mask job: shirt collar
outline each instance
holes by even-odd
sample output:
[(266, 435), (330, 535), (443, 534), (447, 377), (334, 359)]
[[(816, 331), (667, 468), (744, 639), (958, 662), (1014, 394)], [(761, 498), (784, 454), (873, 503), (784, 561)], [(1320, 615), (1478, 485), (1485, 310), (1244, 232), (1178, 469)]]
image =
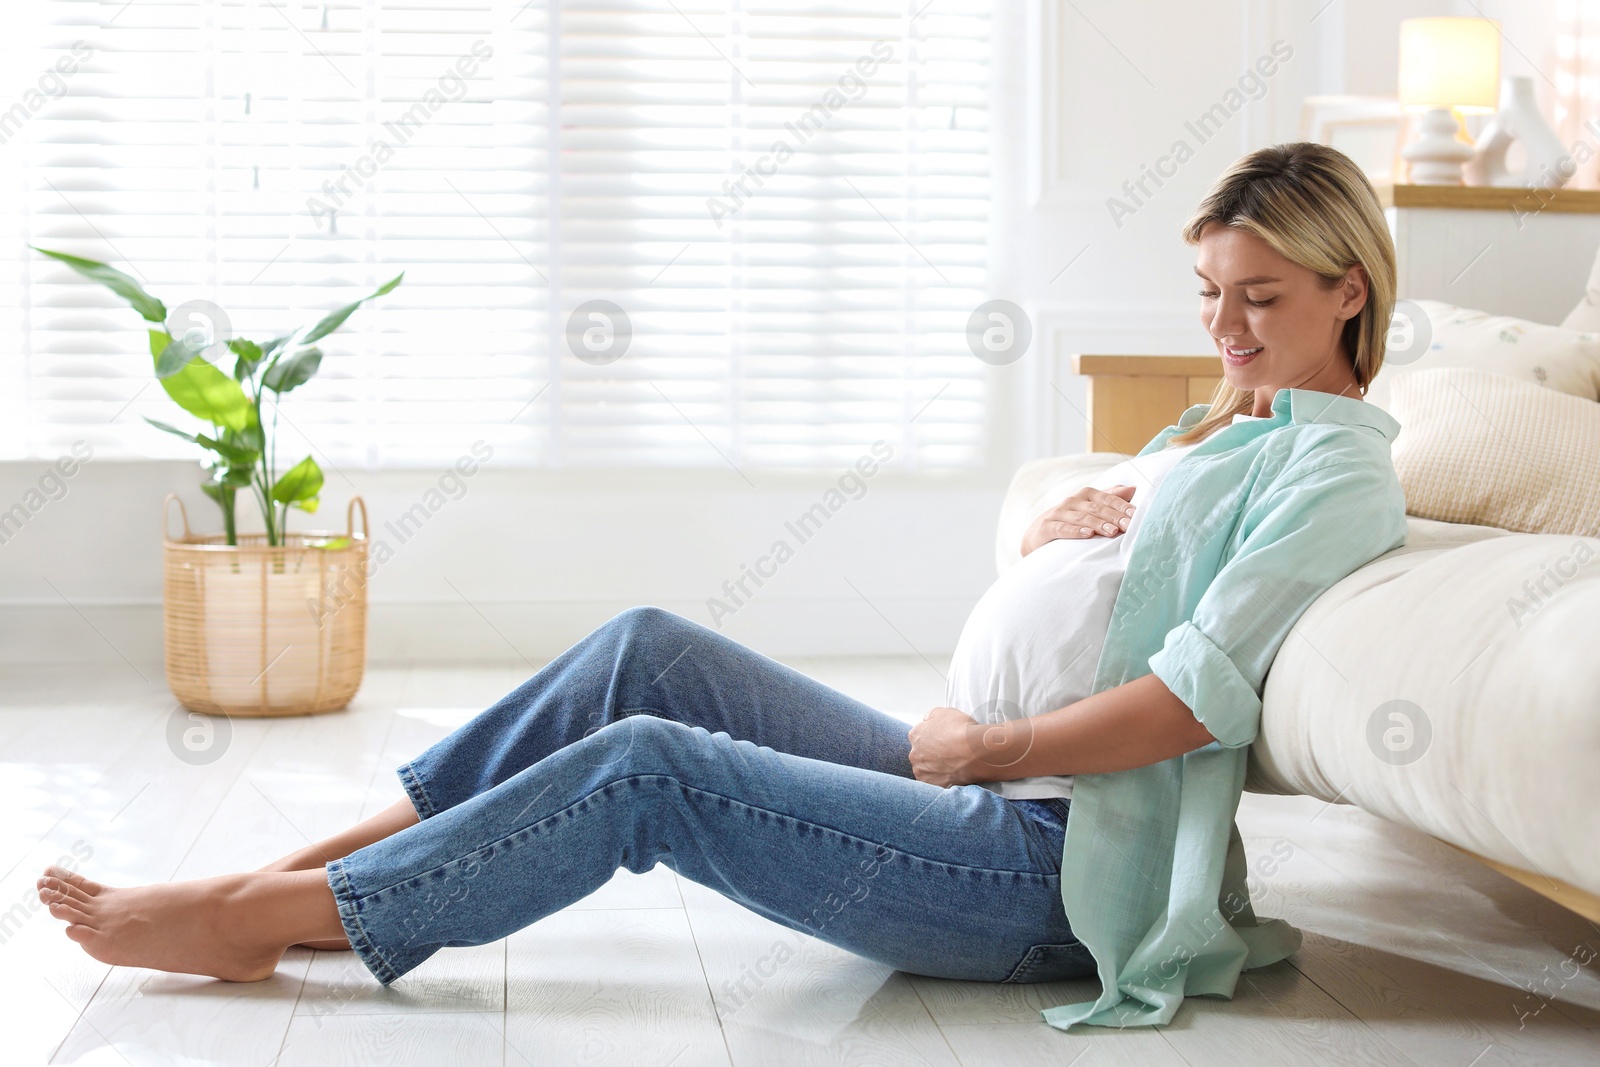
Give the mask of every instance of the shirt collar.
[[(1393, 442), (1401, 428), (1399, 422), (1387, 412), (1368, 401), (1325, 392), (1294, 388), (1281, 388), (1276, 391), (1271, 406), (1273, 420), (1284, 424), (1337, 423), (1366, 426), (1375, 430), (1389, 442)], [(1211, 405), (1198, 403), (1188, 408), (1179, 419), (1179, 429), (1187, 429), (1205, 415)]]
[(1400, 430), (1400, 423), (1387, 412), (1368, 401), (1326, 392), (1294, 388), (1278, 389), (1271, 406), (1275, 416), (1285, 410), (1289, 411), (1289, 421), (1295, 423), (1335, 422), (1350, 425), (1366, 426), (1376, 430), (1388, 441), (1393, 442)]

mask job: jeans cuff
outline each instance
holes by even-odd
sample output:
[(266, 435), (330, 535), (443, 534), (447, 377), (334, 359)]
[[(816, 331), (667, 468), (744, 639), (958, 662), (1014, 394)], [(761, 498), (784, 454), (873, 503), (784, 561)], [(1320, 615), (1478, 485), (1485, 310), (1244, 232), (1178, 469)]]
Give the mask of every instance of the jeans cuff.
[(345, 869), (345, 861), (341, 858), (328, 862), (325, 866), (330, 887), (333, 893), (342, 926), (353, 950), (366, 968), (386, 987), (400, 977), (400, 973), (386, 961), (369, 936), (360, 919), (358, 897)]
[(416, 771), (414, 762), (408, 762), (398, 767), (396, 772), (408, 797), (418, 814), (420, 822), (437, 814), (438, 810), (427, 794), (420, 777)]

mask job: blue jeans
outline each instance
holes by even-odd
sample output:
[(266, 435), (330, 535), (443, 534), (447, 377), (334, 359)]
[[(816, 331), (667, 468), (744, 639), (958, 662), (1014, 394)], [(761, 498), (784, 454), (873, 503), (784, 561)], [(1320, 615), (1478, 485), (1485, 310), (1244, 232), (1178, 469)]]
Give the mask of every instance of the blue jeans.
[(362, 963), (387, 986), (442, 948), (496, 941), (595, 892), (621, 868), (642, 874), (660, 863), (782, 925), (904, 971), (937, 977), (998, 982), (1041, 982), (1094, 975), (1093, 956), (1074, 938), (1063, 910), (1059, 879), (1068, 800), (1008, 800), (978, 784), (945, 789), (913, 778), (905, 724), (670, 611), (636, 607), (606, 622), (505, 697), (397, 771), (421, 822), (325, 866), (345, 932)]

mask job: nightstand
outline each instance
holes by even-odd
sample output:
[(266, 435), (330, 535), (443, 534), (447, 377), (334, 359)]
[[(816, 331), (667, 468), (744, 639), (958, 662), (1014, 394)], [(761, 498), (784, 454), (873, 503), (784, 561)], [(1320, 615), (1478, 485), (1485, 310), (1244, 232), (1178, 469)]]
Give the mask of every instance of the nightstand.
[(1600, 190), (1553, 190), (1503, 187), (1386, 185), (1376, 187), (1396, 246), (1399, 298), (1439, 300), (1464, 307), (1557, 325), (1580, 300), (1600, 243)]

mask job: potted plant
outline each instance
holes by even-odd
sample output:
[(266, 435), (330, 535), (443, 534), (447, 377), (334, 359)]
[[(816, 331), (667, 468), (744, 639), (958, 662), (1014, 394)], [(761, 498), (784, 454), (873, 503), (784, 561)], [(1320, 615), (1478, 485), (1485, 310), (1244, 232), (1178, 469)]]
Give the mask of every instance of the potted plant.
[[(367, 546), (365, 506), (357, 496), (350, 501), (344, 533), (288, 532), (290, 510), (316, 512), (325, 476), (311, 455), (281, 470), (276, 450), (277, 409), (284, 396), (315, 376), (323, 356), (316, 343), (338, 329), (362, 304), (391, 292), (402, 280), (403, 272), (363, 298), (327, 313), (314, 325), (260, 342), (230, 336), (225, 313), (207, 301), (190, 301), (171, 312), (128, 275), (104, 263), (33, 246), (124, 299), (149, 323), (149, 350), (158, 382), (180, 408), (209, 425), (209, 432), (191, 432), (151, 418), (146, 421), (201, 448), (208, 479), (200, 487), (222, 510), (222, 534), (193, 535), (185, 511), (181, 538), (164, 537), (164, 626), (166, 675), (174, 694), (190, 710), (238, 715), (310, 714), (344, 707), (359, 688), (365, 662)], [(239, 534), (235, 509), (239, 492), (248, 491), (259, 507), (264, 532)], [(215, 364), (231, 356), (231, 374)], [(363, 518), (359, 534), (354, 521), (358, 507)]]

